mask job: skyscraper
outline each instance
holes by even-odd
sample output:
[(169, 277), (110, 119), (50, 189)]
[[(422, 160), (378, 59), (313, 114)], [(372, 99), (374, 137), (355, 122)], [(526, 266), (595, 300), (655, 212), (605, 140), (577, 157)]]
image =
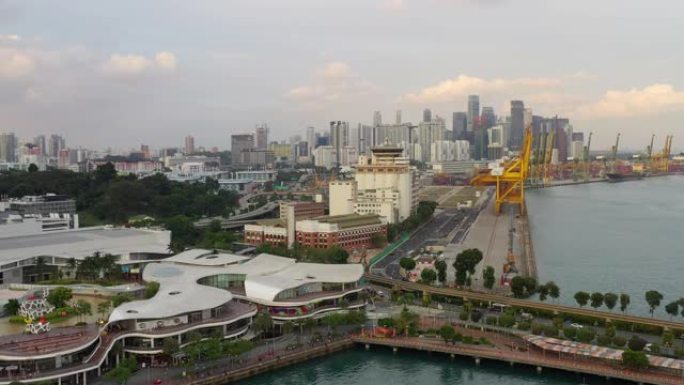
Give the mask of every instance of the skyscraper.
[(60, 151), (66, 147), (64, 138), (59, 135), (54, 135), (54, 134), (50, 136), (47, 152), (48, 152), (48, 156), (55, 158), (59, 157), (58, 156)]
[(40, 156), (45, 156), (47, 152), (46, 141), (46, 137), (43, 135), (39, 135), (34, 139), (34, 143), (38, 150)]
[(330, 121), (330, 144), (334, 149), (336, 153), (336, 162), (335, 167), (339, 168), (340, 164), (340, 158), (341, 152), (344, 147), (349, 146), (349, 130), (347, 122), (337, 121)]
[(308, 152), (309, 156), (311, 155), (316, 146), (316, 141), (315, 128), (311, 126), (308, 126), (306, 132), (306, 140), (308, 144)]
[(381, 112), (379, 111), (375, 111), (373, 115), (373, 127), (378, 126), (382, 124), (382, 119)]
[(511, 127), (508, 146), (511, 150), (516, 151), (520, 150), (522, 143), (524, 128), (525, 113), (525, 109), (523, 101), (517, 100), (511, 100), (511, 110), (510, 114), (511, 118)]
[(268, 137), (269, 129), (267, 125), (263, 124), (264, 125), (257, 126), (255, 130), (255, 148), (262, 150), (268, 148)]
[(496, 125), (497, 118), (494, 112), (494, 108), (485, 106), (486, 107), (482, 107), (480, 120), (478, 125), (482, 128), (487, 129)]
[(423, 122), (431, 122), (432, 120), (432, 114), (430, 109), (428, 108), (426, 108), (423, 112)]
[(370, 154), (371, 149), (374, 145), (374, 129), (372, 126), (359, 124), (359, 144), (358, 153), (361, 154), (366, 154), (366, 155)]
[(242, 151), (247, 150), (254, 150), (254, 138), (252, 134), (239, 134), (237, 135), (231, 135), (231, 160), (233, 166), (237, 166), (241, 164), (241, 155)]
[(420, 146), (420, 157), (422, 162), (430, 162), (432, 158), (431, 150), (432, 148), (432, 143), (444, 140), (445, 128), (445, 123), (443, 119), (438, 116), (431, 122), (420, 122), (418, 129), (418, 142)]
[(452, 119), (452, 130), (453, 140), (466, 140), (467, 138), (466, 132), (467, 128), (467, 114), (464, 112), (454, 112)]
[(395, 124), (399, 125), (402, 124), (402, 112), (401, 110), (397, 110), (396, 113), (396, 117)]
[(471, 133), (474, 131), (475, 125), (476, 120), (480, 117), (480, 104), (478, 95), (468, 95), (467, 118), (467, 131)]
[(16, 156), (15, 152), (16, 146), (16, 138), (13, 132), (8, 133), (0, 133), (0, 161), (10, 163), (14, 163), (16, 160)]
[(184, 149), (184, 153), (187, 155), (193, 154), (195, 151), (194, 137), (192, 136), (186, 136), (185, 138)]

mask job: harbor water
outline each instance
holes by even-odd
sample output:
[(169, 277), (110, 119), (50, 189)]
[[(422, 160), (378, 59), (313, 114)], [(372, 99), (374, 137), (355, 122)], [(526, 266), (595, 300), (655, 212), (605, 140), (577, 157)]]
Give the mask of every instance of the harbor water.
[(665, 318), (669, 317), (664, 310), (665, 304), (684, 296), (682, 277), (684, 269), (684, 176), (676, 175), (617, 183), (596, 183), (557, 187), (529, 191), (527, 195), (528, 213), (540, 282), (553, 280), (561, 287), (561, 303), (576, 305), (573, 296), (578, 291), (628, 293), (632, 300), (627, 312), (633, 314), (650, 315), (644, 292), (657, 289), (665, 297), (654, 315)]

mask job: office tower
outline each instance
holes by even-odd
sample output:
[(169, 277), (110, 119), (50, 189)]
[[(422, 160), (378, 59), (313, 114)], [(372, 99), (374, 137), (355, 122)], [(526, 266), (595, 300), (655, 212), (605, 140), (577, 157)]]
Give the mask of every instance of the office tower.
[(523, 101), (517, 100), (512, 100), (511, 103), (511, 109), (510, 113), (511, 119), (511, 127), (508, 146), (511, 150), (516, 151), (520, 150), (522, 143), (524, 128), (525, 113), (525, 109)]
[(241, 153), (244, 151), (254, 150), (254, 136), (251, 134), (240, 134), (236, 135), (231, 135), (231, 159), (233, 166), (241, 165)]
[(431, 122), (432, 120), (432, 114), (430, 109), (426, 108), (423, 112), (423, 122)]
[(351, 128), (349, 128), (349, 146), (354, 148), (358, 151), (360, 147), (360, 126), (357, 125), (357, 127)]
[(468, 95), (467, 118), (467, 132), (473, 133), (476, 125), (476, 121), (480, 115), (480, 104), (478, 95)]
[(402, 124), (402, 112), (401, 110), (397, 110), (396, 113), (396, 117), (395, 124), (399, 125)]
[(420, 123), (418, 129), (418, 141), (421, 153), (420, 160), (423, 162), (430, 162), (432, 158), (431, 151), (433, 142), (444, 140), (445, 128), (445, 123), (443, 119), (438, 116), (433, 121)]
[(556, 117), (552, 118), (544, 119), (542, 123), (542, 132), (547, 133), (553, 133), (554, 137), (553, 148), (557, 150), (558, 156), (558, 161), (563, 162), (567, 161), (568, 151), (568, 140), (566, 130), (569, 125), (569, 119)]
[(373, 126), (377, 126), (382, 124), (382, 119), (381, 112), (379, 111), (375, 111), (373, 115)]
[(17, 143), (14, 133), (10, 132), (11, 133), (0, 133), (0, 162), (13, 163), (16, 161), (16, 147)]
[(184, 154), (187, 155), (193, 154), (195, 151), (194, 137), (192, 136), (186, 136), (185, 139), (184, 150)]
[(467, 140), (467, 114), (464, 112), (454, 112), (452, 118), (452, 132), (453, 140)]
[(44, 135), (38, 135), (34, 140), (34, 144), (38, 149), (38, 155), (43, 156), (47, 155), (46, 138)]
[(359, 123), (358, 127), (359, 133), (359, 145), (358, 150), (359, 154), (366, 154), (364, 155), (370, 154), (370, 150), (374, 145), (374, 128), (369, 125), (363, 125)]
[(308, 126), (306, 132), (306, 140), (308, 144), (308, 151), (309, 157), (312, 153), (316, 146), (316, 139), (315, 128), (311, 126)]
[(479, 121), (479, 127), (486, 129), (492, 127), (497, 124), (497, 118), (494, 112), (493, 107), (482, 107), (480, 120)]
[(573, 159), (577, 160), (586, 161), (583, 159), (584, 137), (583, 132), (572, 132), (572, 141), (570, 151), (570, 155)]
[(256, 127), (255, 132), (255, 148), (261, 150), (266, 149), (268, 145), (268, 136), (269, 130), (268, 125), (264, 124)]
[(65, 142), (64, 138), (58, 135), (51, 135), (49, 140), (48, 147), (48, 156), (53, 158), (57, 158), (59, 154), (59, 151), (65, 148)]
[(347, 122), (335, 121), (330, 121), (330, 144), (333, 148), (335, 152), (336, 158), (336, 167), (340, 167), (340, 159), (341, 153), (343, 148), (349, 146), (349, 130)]

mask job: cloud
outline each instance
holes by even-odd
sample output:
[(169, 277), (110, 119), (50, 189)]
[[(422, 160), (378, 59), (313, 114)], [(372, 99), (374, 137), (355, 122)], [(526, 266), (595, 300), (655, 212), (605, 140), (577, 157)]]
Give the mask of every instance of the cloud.
[(20, 78), (28, 75), (34, 71), (36, 67), (35, 59), (27, 53), (13, 49), (4, 49), (0, 48), (0, 78), (13, 79)]
[(379, 6), (379, 7), (382, 11), (389, 12), (400, 12), (404, 11), (408, 8), (407, 7), (404, 0), (384, 0)]
[(17, 42), (21, 40), (20, 36), (15, 34), (10, 34), (8, 35), (0, 35), (0, 42)]
[(371, 95), (378, 91), (378, 87), (363, 79), (352, 71), (350, 67), (347, 63), (337, 61), (328, 63), (322, 68), (315, 72), (313, 81), (310, 85), (305, 85), (293, 88), (285, 94), (288, 99), (311, 104), (326, 102), (347, 100), (354, 100), (360, 97)]
[(486, 79), (464, 75), (460, 75), (453, 79), (443, 81), (435, 85), (424, 88), (416, 92), (406, 94), (402, 98), (403, 101), (417, 103), (440, 102), (448, 102), (461, 99), (470, 94), (490, 94), (494, 93), (503, 94), (522, 94), (544, 90), (554, 89), (561, 85), (561, 80), (553, 78), (524, 78), (506, 79), (500, 78)]
[(577, 111), (577, 115), (587, 118), (617, 118), (650, 115), (654, 115), (666, 112), (684, 110), (684, 92), (676, 90), (671, 84), (653, 84), (640, 89), (634, 88), (624, 91), (616, 91), (612, 90), (608, 91), (596, 102), (579, 107)]
[(157, 53), (152, 59), (141, 55), (129, 54), (124, 55), (120, 54), (112, 54), (107, 62), (103, 64), (102, 68), (105, 73), (114, 75), (133, 76), (142, 74), (153, 70), (172, 71), (176, 70), (176, 59), (173, 53), (164, 51)]

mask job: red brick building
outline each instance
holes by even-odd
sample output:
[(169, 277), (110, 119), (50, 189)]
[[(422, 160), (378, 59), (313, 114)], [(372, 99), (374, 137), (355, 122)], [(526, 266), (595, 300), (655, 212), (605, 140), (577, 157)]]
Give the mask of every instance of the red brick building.
[(297, 243), (304, 247), (322, 249), (326, 249), (336, 245), (341, 247), (347, 251), (358, 250), (372, 247), (372, 239), (375, 234), (387, 237), (387, 222), (385, 218), (374, 214), (369, 215), (349, 214), (350, 215), (327, 216), (298, 221), (296, 224), (296, 239)]

